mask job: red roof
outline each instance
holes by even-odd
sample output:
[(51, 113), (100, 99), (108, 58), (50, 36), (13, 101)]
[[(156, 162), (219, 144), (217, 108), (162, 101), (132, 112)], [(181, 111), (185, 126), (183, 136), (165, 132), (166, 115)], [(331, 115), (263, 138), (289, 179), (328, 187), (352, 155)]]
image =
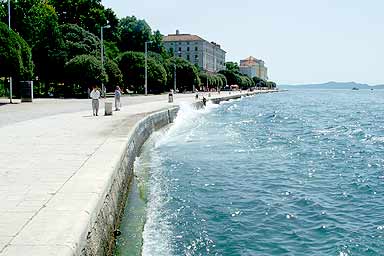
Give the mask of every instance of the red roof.
[(171, 34), (169, 35), (164, 37), (163, 40), (165, 42), (183, 41), (203, 41), (205, 40), (200, 37), (195, 35), (187, 34)]

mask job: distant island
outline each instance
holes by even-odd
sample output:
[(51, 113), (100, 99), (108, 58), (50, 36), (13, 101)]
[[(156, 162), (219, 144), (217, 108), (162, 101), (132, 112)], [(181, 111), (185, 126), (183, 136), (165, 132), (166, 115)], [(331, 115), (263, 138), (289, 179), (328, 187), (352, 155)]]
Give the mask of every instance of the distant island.
[(310, 84), (290, 85), (279, 85), (279, 88), (284, 89), (351, 89), (349, 90), (356, 89), (384, 89), (384, 84), (382, 85), (372, 85), (364, 84), (353, 82), (331, 82), (333, 81), (325, 83), (319, 84)]

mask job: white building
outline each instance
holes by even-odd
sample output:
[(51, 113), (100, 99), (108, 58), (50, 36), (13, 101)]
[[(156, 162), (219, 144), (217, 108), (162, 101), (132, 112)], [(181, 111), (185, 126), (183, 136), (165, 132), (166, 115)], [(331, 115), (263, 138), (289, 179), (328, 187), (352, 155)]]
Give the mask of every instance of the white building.
[(240, 60), (240, 73), (241, 73), (250, 77), (255, 77), (255, 76), (265, 80), (268, 80), (268, 70), (263, 60), (259, 60), (251, 56), (243, 60)]
[(219, 44), (213, 42), (209, 42), (200, 37), (196, 35), (186, 34), (180, 34), (177, 29), (176, 34), (171, 34), (163, 38), (163, 42), (165, 47), (167, 51), (177, 56), (185, 59), (197, 65), (204, 70), (211, 72), (217, 72), (225, 69), (225, 57), (226, 53)]

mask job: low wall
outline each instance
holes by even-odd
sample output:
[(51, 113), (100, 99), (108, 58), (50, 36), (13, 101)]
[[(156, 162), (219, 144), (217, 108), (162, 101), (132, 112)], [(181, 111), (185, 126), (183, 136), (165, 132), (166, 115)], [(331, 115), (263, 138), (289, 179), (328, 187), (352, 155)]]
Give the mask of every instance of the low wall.
[[(115, 236), (114, 232), (119, 226), (122, 216), (123, 216), (130, 183), (132, 179), (134, 162), (145, 142), (153, 132), (173, 122), (177, 115), (179, 108), (175, 107), (169, 109), (160, 111), (150, 115), (139, 121), (129, 133), (124, 151), (114, 168), (115, 168), (110, 178), (110, 182), (106, 183), (105, 188), (105, 192), (101, 195), (98, 203), (98, 207), (94, 208), (94, 212), (90, 214), (96, 216), (90, 220), (89, 226), (89, 230), (84, 241), (79, 241), (77, 248), (81, 248), (81, 255), (88, 256), (97, 256), (112, 255), (115, 243)], [(233, 94), (224, 96), (219, 98), (207, 99), (218, 105), (221, 101), (226, 101), (231, 99), (235, 99), (256, 94), (261, 92), (250, 92), (245, 94)], [(204, 107), (202, 101), (198, 101), (192, 104), (197, 110)]]
[(118, 228), (124, 209), (129, 189), (129, 185), (132, 178), (134, 162), (136, 158), (139, 154), (142, 146), (153, 132), (173, 122), (176, 117), (179, 108), (177, 107), (149, 115), (142, 120), (138, 122), (129, 134), (125, 152), (121, 157), (120, 163), (116, 167), (110, 189), (105, 196), (100, 200), (104, 200), (103, 204), (90, 230), (87, 235), (84, 248), (81, 252), (81, 255), (93, 256), (100, 255), (111, 255), (113, 251), (115, 242), (114, 235), (114, 231)]

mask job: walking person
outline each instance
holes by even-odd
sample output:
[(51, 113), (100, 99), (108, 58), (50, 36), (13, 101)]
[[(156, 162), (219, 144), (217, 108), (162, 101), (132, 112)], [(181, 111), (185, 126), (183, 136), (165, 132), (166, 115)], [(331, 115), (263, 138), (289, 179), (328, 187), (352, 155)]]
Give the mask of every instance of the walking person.
[(92, 86), (92, 92), (91, 90), (90, 96), (92, 100), (93, 117), (94, 116), (98, 116), (99, 104), (100, 95), (100, 91), (95, 87), (97, 86)]
[(120, 111), (121, 105), (121, 94), (122, 94), (121, 90), (119, 86), (116, 86), (115, 93), (115, 111)]

